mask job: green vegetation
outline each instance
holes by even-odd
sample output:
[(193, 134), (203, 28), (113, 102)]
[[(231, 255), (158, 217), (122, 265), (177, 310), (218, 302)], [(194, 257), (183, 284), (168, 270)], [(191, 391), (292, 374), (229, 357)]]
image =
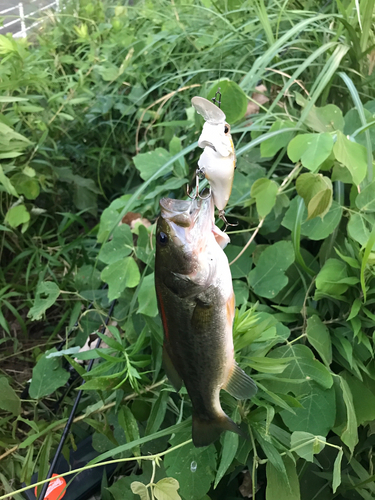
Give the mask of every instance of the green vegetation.
[[(226, 500), (251, 496), (271, 500), (374, 499), (375, 368), (374, 359), (375, 245), (375, 184), (372, 152), (375, 148), (374, 0), (292, 1), (139, 1), (133, 6), (120, 6), (110, 0), (71, 0), (59, 15), (50, 14), (44, 27), (27, 41), (0, 35), (0, 196), (1, 222), (0, 319), (1, 333), (0, 419), (0, 484), (10, 497), (36, 471), (43, 481), (75, 398), (80, 379), (67, 386), (69, 364), (82, 375), (84, 392), (64, 455), (90, 433), (100, 460), (118, 459), (116, 476), (102, 479), (103, 500), (140, 499)], [(196, 450), (191, 443), (191, 406), (184, 388), (177, 395), (165, 378), (161, 362), (162, 331), (153, 284), (154, 246), (152, 237), (161, 196), (184, 197), (201, 152), (195, 145), (203, 122), (190, 105), (193, 95), (211, 96), (220, 85), (224, 110), (230, 116), (238, 161), (227, 217), (240, 225), (230, 229), (231, 243), (226, 250), (231, 265), (237, 308), (233, 334), (237, 361), (256, 380), (260, 392), (250, 401), (237, 401), (223, 391), (222, 406), (250, 437), (247, 441), (229, 432), (211, 446)], [(118, 300), (102, 348), (78, 353), (90, 335), (100, 329), (113, 299)], [(76, 360), (100, 359), (88, 375)], [(265, 98), (259, 106), (256, 88), (262, 80)], [(21, 400), (24, 385), (32, 378), (28, 397)], [(55, 346), (66, 338), (64, 349), (58, 353)], [(77, 321), (73, 336), (66, 337)]]

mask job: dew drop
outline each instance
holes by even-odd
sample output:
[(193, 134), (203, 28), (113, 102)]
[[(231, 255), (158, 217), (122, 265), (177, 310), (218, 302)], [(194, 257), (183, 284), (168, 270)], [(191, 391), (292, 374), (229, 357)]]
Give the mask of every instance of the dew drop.
[(196, 461), (192, 461), (190, 465), (190, 469), (192, 473), (196, 472), (197, 468), (197, 463)]

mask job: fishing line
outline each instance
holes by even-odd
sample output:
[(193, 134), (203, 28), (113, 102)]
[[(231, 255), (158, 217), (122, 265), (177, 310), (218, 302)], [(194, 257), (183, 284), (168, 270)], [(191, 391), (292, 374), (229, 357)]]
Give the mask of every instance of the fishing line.
[[(45, 479), (51, 479), (55, 468), (62, 451), (65, 442), (70, 430), (70, 428), (73, 422), (75, 414), (81, 399), (83, 392), (82, 388), (77, 395), (70, 414), (67, 422), (64, 428), (59, 444), (52, 461), (47, 475)], [(102, 328), (100, 333), (104, 334), (105, 331), (108, 324), (114, 308), (116, 300), (111, 302), (109, 311), (104, 324)], [(43, 500), (45, 496), (50, 483), (51, 482), (46, 482), (43, 487), (37, 500)], [(91, 359), (87, 368), (86, 373), (90, 372), (94, 363), (95, 359)], [(95, 346), (95, 349), (99, 348), (101, 343), (102, 339), (99, 337)]]

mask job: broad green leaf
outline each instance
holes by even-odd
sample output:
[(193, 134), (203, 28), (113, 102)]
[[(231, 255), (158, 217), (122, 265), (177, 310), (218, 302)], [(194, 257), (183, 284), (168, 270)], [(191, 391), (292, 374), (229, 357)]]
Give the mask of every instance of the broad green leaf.
[(348, 235), (363, 246), (366, 246), (370, 236), (370, 232), (375, 224), (375, 218), (372, 213), (364, 215), (364, 214), (352, 212), (347, 226)]
[(56, 283), (49, 281), (47, 282), (40, 282), (37, 287), (35, 297), (34, 304), (31, 308), (28, 313), (28, 317), (33, 321), (41, 319), (46, 310), (54, 304), (60, 293), (60, 290)]
[[(168, 476), (171, 476), (178, 480), (180, 487), (179, 492), (183, 498), (190, 499), (200, 499), (208, 492), (215, 477), (216, 463), (216, 450), (214, 445), (210, 445), (202, 448), (197, 448), (191, 443), (165, 455), (164, 461), (164, 465)], [(173, 439), (171, 445), (177, 445), (180, 441)]]
[[(120, 479), (116, 481), (107, 489), (115, 500), (140, 500), (140, 492), (144, 492), (143, 486), (139, 486), (139, 490), (135, 485), (136, 493), (132, 489), (132, 485), (135, 483), (141, 483), (146, 489), (145, 483), (148, 484), (151, 477), (149, 473), (144, 472), (140, 475), (132, 474), (128, 476), (124, 476)], [(150, 496), (146, 499), (150, 500)], [(143, 469), (147, 469), (144, 466)]]
[(142, 500), (149, 500), (149, 494), (146, 485), (138, 481), (133, 481), (130, 486), (133, 493), (139, 495), (141, 499)]
[(298, 193), (304, 200), (308, 213), (308, 220), (312, 219), (318, 216), (322, 218), (326, 215), (332, 203), (332, 184), (330, 179), (320, 174), (305, 173), (299, 176), (296, 182), (296, 188)]
[(307, 117), (305, 121), (305, 125), (306, 125), (315, 131), (323, 133), (327, 132), (342, 131), (344, 127), (344, 120), (341, 109), (333, 104), (329, 104), (323, 107), (319, 107), (313, 106)]
[[(249, 201), (251, 189), (252, 184), (258, 179), (265, 176), (265, 169), (255, 164), (251, 164), (250, 162), (241, 162), (244, 166), (245, 175), (240, 171), (237, 172), (238, 168), (236, 169), (236, 173), (234, 178), (230, 200), (230, 205), (243, 205)], [(240, 160), (244, 158), (241, 156), (238, 160), (238, 164), (240, 164)]]
[(133, 236), (129, 227), (128, 224), (123, 224), (115, 228), (112, 240), (107, 242), (103, 245), (99, 254), (99, 259), (103, 262), (107, 264), (111, 264), (126, 257), (132, 253), (134, 247), (133, 242)]
[(14, 228), (19, 226), (19, 225), (27, 223), (30, 219), (30, 214), (26, 208), (25, 205), (18, 205), (9, 209), (5, 217), (5, 222), (9, 224), (10, 226)]
[(340, 181), (347, 184), (353, 184), (353, 179), (351, 174), (349, 170), (343, 165), (337, 162), (333, 166), (331, 178), (332, 182), (335, 181)]
[[(159, 171), (171, 157), (170, 153), (165, 149), (159, 147), (152, 151), (145, 153), (141, 153), (133, 158), (134, 163), (137, 169), (140, 173), (141, 178), (146, 181)], [(173, 165), (171, 164), (168, 170), (164, 170), (160, 175), (164, 175), (171, 171), (172, 171)]]
[(26, 199), (33, 200), (39, 195), (40, 191), (40, 187), (39, 183), (36, 179), (29, 176), (23, 173), (19, 173), (12, 176), (10, 180), (13, 185), (18, 193), (25, 195)]
[(214, 97), (219, 87), (220, 88), (221, 98), (221, 108), (225, 114), (228, 123), (233, 123), (241, 119), (245, 115), (247, 108), (248, 98), (242, 89), (233, 81), (227, 79), (223, 79), (214, 83), (208, 93), (207, 98), (209, 101)]
[[(345, 136), (352, 136), (357, 130), (362, 128), (363, 125), (359, 114), (357, 108), (351, 108), (346, 114), (344, 118), (345, 120), (345, 124), (343, 132)], [(373, 123), (368, 129), (369, 134), (372, 147), (373, 151), (375, 148), (375, 128)], [(363, 130), (362, 132), (356, 134), (355, 139), (358, 143), (366, 147), (366, 135)], [(365, 119), (368, 124), (374, 121), (373, 114), (369, 110), (364, 107), (363, 110)]]
[[(120, 71), (118, 67), (111, 63), (107, 62), (106, 64), (100, 65), (95, 65), (94, 67), (95, 69), (103, 79), (104, 81), (108, 81), (110, 82), (115, 80), (120, 76), (122, 72)], [(83, 38), (87, 38), (87, 33), (86, 36), (81, 37)], [(76, 31), (78, 28), (76, 25), (75, 27)], [(86, 25), (81, 25), (84, 26)]]
[(119, 212), (108, 206), (103, 212), (101, 216), (100, 221), (97, 239), (99, 243), (104, 243), (107, 239), (111, 231), (112, 231), (119, 216)]
[(285, 272), (295, 260), (294, 252), (292, 243), (287, 241), (279, 241), (271, 246), (267, 247), (260, 256), (256, 267), (249, 273), (248, 280), (255, 293), (261, 297), (272, 298), (276, 296), (278, 292), (288, 284), (288, 279)]
[(343, 456), (343, 451), (344, 450), (340, 449), (334, 463), (333, 472), (332, 488), (334, 495), (336, 492), (338, 487), (340, 486), (341, 482), (341, 464)]
[(74, 282), (75, 286), (79, 292), (87, 290), (94, 290), (98, 289), (101, 283), (100, 271), (93, 266), (89, 265), (85, 265), (80, 268), (75, 276)]
[(337, 140), (333, 148), (334, 153), (337, 160), (347, 167), (351, 174), (355, 184), (358, 185), (362, 182), (366, 175), (367, 171), (367, 152), (365, 147), (349, 140), (341, 132), (337, 132)]
[(247, 302), (249, 295), (249, 289), (248, 285), (244, 281), (236, 279), (234, 280), (233, 281), (233, 288), (235, 296), (235, 307), (239, 307), (243, 304), (247, 303)]
[(323, 324), (318, 315), (314, 314), (314, 315), (307, 319), (307, 326), (306, 333), (308, 340), (312, 346), (316, 349), (325, 364), (329, 366), (332, 361), (332, 347), (330, 335), (327, 327)]
[(316, 286), (317, 290), (315, 294), (317, 299), (325, 295), (339, 296), (346, 292), (349, 286), (347, 283), (348, 279), (347, 268), (345, 262), (337, 259), (328, 259), (320, 271), (316, 279)]
[(21, 402), (19, 397), (14, 390), (10, 385), (6, 377), (2, 376), (0, 378), (0, 395), (1, 393), (0, 402), (0, 408), (15, 415), (19, 415), (21, 411)]
[(0, 164), (0, 183), (4, 188), (6, 192), (16, 197), (20, 197), (19, 196), (15, 188), (12, 183), (4, 173), (3, 169), (2, 168)]
[(251, 197), (255, 198), (257, 210), (260, 218), (265, 218), (271, 211), (275, 204), (278, 191), (279, 187), (277, 183), (269, 179), (266, 178), (262, 178), (255, 181), (251, 188)]
[(223, 477), (227, 471), (233, 460), (236, 454), (238, 448), (239, 442), (239, 435), (232, 432), (224, 432), (222, 439), (222, 447), (220, 463), (217, 471), (215, 479), (214, 488), (216, 488), (218, 484)]
[(291, 436), (291, 447), (300, 457), (309, 462), (313, 462), (314, 454), (317, 454), (321, 452), (325, 446), (326, 438), (323, 436), (316, 436), (310, 433), (302, 431), (294, 431)]
[(154, 280), (154, 273), (144, 277), (142, 281), (139, 289), (138, 296), (139, 307), (137, 313), (147, 315), (145, 316), (155, 317), (158, 313), (157, 303), (156, 296)]
[[(233, 280), (234, 279), (242, 278), (247, 276), (251, 269), (253, 260), (251, 256), (255, 248), (255, 244), (251, 244), (236, 262), (230, 267)], [(226, 247), (224, 251), (228, 258), (229, 263), (242, 251), (242, 247), (230, 244)]]
[[(262, 142), (260, 148), (262, 158), (263, 157), (273, 157), (280, 149), (284, 147), (289, 143), (293, 136), (295, 132), (285, 132), (287, 133), (282, 133), (268, 139)], [(284, 129), (293, 128), (296, 126), (296, 123), (288, 120), (276, 120), (273, 124), (269, 130), (269, 132), (272, 132)]]
[(354, 408), (358, 425), (362, 425), (368, 422), (375, 420), (375, 395), (366, 387), (362, 381), (346, 372), (342, 372), (341, 375), (346, 382), (351, 392), (353, 401)]
[[(319, 217), (310, 220), (306, 220), (307, 216), (307, 208), (303, 208), (304, 212), (302, 218), (304, 221), (301, 226), (301, 235), (306, 236), (313, 240), (321, 240), (327, 238), (336, 228), (340, 222), (342, 215), (342, 207), (334, 200), (329, 210), (323, 218)], [(291, 202), (282, 222), (282, 225), (292, 231), (294, 226), (294, 222), (297, 215), (299, 197), (297, 195)]]
[(317, 171), (319, 167), (331, 154), (333, 146), (333, 139), (331, 135), (327, 133), (322, 133), (320, 134), (307, 134), (299, 135), (291, 140), (287, 150), (289, 158), (295, 163), (300, 159), (303, 166), (312, 171)]
[(375, 182), (372, 182), (363, 189), (357, 196), (355, 202), (356, 206), (361, 210), (369, 212), (375, 212)]
[(108, 284), (108, 297), (110, 301), (117, 299), (126, 288), (132, 288), (138, 285), (140, 278), (140, 274), (138, 266), (132, 257), (126, 257), (114, 262), (108, 266), (102, 271), (101, 276), (102, 280)]
[(353, 453), (355, 447), (358, 442), (357, 425), (357, 421), (353, 401), (353, 397), (349, 386), (345, 379), (341, 376), (339, 376), (339, 380), (346, 409), (346, 424), (341, 430), (340, 436), (342, 441), (346, 444), (352, 453)]
[(61, 358), (54, 357), (50, 358), (47, 357), (49, 353), (56, 351), (55, 347), (54, 349), (47, 351), (39, 360), (33, 370), (31, 383), (29, 389), (29, 394), (32, 399), (39, 399), (49, 395), (57, 389), (65, 385), (70, 376), (69, 372), (61, 367)]
[(284, 422), (291, 431), (299, 431), (308, 432), (317, 435), (326, 436), (334, 425), (336, 413), (335, 398), (335, 392), (333, 388), (327, 389), (323, 389), (316, 383), (310, 382), (308, 391), (305, 395), (298, 397), (298, 401), (302, 404), (302, 408), (294, 408), (294, 413), (282, 409), (281, 416)]
[[(299, 386), (289, 387), (287, 383), (274, 381), (271, 385), (279, 392), (286, 393), (292, 390), (296, 395), (303, 394), (309, 391), (308, 385), (312, 380), (325, 389), (331, 388), (333, 383), (332, 375), (328, 369), (314, 357), (313, 353), (307, 346), (296, 344), (291, 344), (286, 346), (276, 348), (267, 356), (272, 359), (278, 359), (288, 358), (288, 364), (283, 372), (282, 379), (295, 379), (299, 381)], [(324, 434), (316, 432), (315, 434)]]
[(300, 500), (300, 491), (298, 478), (295, 464), (290, 457), (283, 457), (283, 461), (285, 465), (286, 474), (283, 474), (274, 467), (270, 461), (267, 462), (266, 471), (267, 477), (266, 500)]
[(155, 484), (154, 489), (154, 495), (157, 500), (181, 500), (181, 498), (177, 491), (179, 488), (179, 482), (175, 479), (171, 477), (167, 477), (160, 480)]

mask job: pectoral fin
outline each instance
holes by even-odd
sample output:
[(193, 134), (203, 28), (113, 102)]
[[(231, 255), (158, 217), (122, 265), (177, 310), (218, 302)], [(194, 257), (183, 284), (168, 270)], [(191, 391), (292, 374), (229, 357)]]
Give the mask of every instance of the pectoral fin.
[(167, 351), (166, 345), (164, 343), (163, 348), (163, 353), (162, 357), (163, 361), (163, 365), (168, 378), (172, 385), (178, 393), (182, 386), (182, 380), (180, 376), (179, 376), (177, 372)]
[(233, 369), (228, 380), (226, 384), (223, 388), (230, 394), (237, 399), (249, 399), (257, 393), (257, 387), (255, 383), (239, 366), (236, 362), (234, 362)]

